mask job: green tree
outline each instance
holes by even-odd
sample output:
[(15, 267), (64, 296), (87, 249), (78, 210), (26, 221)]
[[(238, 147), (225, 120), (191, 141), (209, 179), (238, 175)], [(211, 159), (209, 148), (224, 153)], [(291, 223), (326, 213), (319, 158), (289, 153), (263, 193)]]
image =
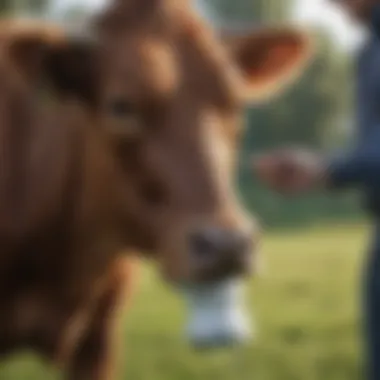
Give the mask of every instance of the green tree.
[[(356, 212), (356, 208), (352, 206), (351, 199), (344, 198), (334, 199), (319, 194), (301, 199), (286, 200), (270, 191), (254, 180), (247, 164), (251, 155), (268, 149), (291, 144), (303, 145), (319, 149), (326, 149), (338, 144), (342, 136), (337, 131), (337, 126), (341, 124), (347, 108), (351, 88), (349, 79), (350, 63), (346, 56), (335, 44), (326, 30), (313, 31), (316, 48), (316, 54), (309, 67), (296, 84), (290, 87), (283, 95), (263, 106), (248, 108), (246, 116), (246, 133), (241, 143), (241, 163), (239, 173), (239, 183), (241, 192), (249, 209), (260, 215), (263, 220), (271, 225), (296, 224), (314, 221), (316, 217), (336, 216)], [(293, 4), (293, 0), (234, 0), (205, 0), (218, 23), (237, 26), (284, 23), (289, 21)]]
[(49, 4), (49, 0), (0, 0), (0, 13), (5, 14), (21, 12), (26, 12), (36, 14), (34, 13), (39, 13), (43, 11), (47, 8)]
[(329, 150), (338, 144), (343, 136), (338, 133), (338, 127), (342, 122), (342, 117), (346, 115), (351, 93), (352, 80), (349, 80), (351, 71), (350, 61), (344, 53), (338, 50), (329, 35), (320, 30), (315, 36), (316, 54), (310, 66), (297, 83), (290, 88), (284, 95), (262, 107), (249, 109), (247, 113), (247, 131), (242, 144), (242, 156), (239, 177), (240, 188), (249, 208), (260, 214), (269, 224), (277, 224), (302, 223), (315, 221), (317, 217), (339, 217), (358, 213), (351, 196), (338, 198), (323, 196), (319, 194), (301, 199), (286, 200), (269, 191), (256, 182), (252, 181), (252, 175), (245, 164), (253, 153), (273, 148), (289, 145), (300, 145), (322, 150)]
[(244, 0), (237, 0), (233, 1), (229, 0), (205, 0), (205, 3), (210, 6), (211, 9), (214, 10), (214, 14), (218, 21), (227, 23), (231, 22), (246, 23), (255, 23), (259, 24), (263, 22), (276, 22), (286, 20), (289, 16), (293, 2), (293, 0)]

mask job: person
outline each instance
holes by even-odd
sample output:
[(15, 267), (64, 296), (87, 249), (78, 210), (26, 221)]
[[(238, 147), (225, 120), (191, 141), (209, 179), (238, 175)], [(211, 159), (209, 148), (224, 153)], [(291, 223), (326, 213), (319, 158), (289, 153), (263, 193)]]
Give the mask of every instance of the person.
[(364, 310), (367, 354), (367, 364), (368, 380), (380, 380), (380, 0), (329, 0), (335, 2), (356, 21), (368, 29), (369, 35), (358, 57), (357, 64), (356, 99), (356, 120), (357, 134), (354, 146), (348, 153), (334, 157), (323, 157), (314, 152), (303, 149), (285, 149), (267, 153), (253, 159), (253, 169), (259, 179), (278, 192), (295, 195), (319, 188), (338, 189), (357, 188), (364, 195), (365, 205), (373, 221), (375, 234), (364, 278)]

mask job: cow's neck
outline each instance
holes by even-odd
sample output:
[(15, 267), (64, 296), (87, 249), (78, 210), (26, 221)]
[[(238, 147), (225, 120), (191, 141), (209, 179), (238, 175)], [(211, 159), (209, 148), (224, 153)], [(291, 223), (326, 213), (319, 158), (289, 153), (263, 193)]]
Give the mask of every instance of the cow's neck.
[[(121, 247), (113, 225), (112, 195), (107, 185), (111, 183), (112, 165), (104, 143), (92, 128), (96, 128), (81, 107), (66, 104), (55, 110), (45, 111), (28, 110), (22, 115), (10, 114), (10, 122), (2, 124), (0, 129), (3, 157), (0, 178), (1, 209), (0, 218), (0, 239), (3, 248), (7, 246), (12, 255), (3, 255), (2, 261), (9, 257), (9, 263), (15, 262), (15, 255), (20, 255), (20, 263), (30, 263), (24, 268), (14, 268), (10, 270), (19, 273), (30, 272), (29, 281), (40, 279), (61, 284), (63, 291), (71, 291), (64, 288), (66, 284), (75, 284), (73, 292), (79, 294), (81, 288), (84, 294), (94, 281), (104, 273)], [(5, 261), (1, 267), (9, 271), (9, 267)]]

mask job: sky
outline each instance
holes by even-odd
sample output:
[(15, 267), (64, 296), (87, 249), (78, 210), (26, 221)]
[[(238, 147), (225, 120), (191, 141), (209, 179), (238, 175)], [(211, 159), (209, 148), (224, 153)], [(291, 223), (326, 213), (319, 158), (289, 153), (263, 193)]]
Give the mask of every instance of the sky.
[[(297, 0), (297, 4), (294, 15), (295, 19), (298, 22), (309, 25), (322, 25), (329, 29), (338, 42), (348, 49), (354, 48), (360, 40), (363, 34), (349, 22), (338, 8), (333, 6), (328, 0)], [(101, 6), (106, 0), (57, 0), (59, 3), (67, 5), (68, 3), (77, 4), (79, 2), (87, 5), (91, 8)]]
[(353, 25), (338, 7), (333, 5), (327, 0), (297, 0), (298, 2), (295, 12), (295, 19), (303, 23), (321, 25), (329, 29), (333, 35), (344, 47), (351, 48), (355, 48), (363, 37), (363, 31)]

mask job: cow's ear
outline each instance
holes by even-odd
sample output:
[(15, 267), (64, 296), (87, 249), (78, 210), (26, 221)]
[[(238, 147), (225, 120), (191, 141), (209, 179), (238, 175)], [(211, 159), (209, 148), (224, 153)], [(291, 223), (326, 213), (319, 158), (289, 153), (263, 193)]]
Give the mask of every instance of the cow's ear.
[(98, 92), (99, 76), (99, 69), (98, 50), (95, 42), (88, 39), (74, 38), (70, 38), (62, 43), (52, 46), (45, 59), (44, 68), (47, 80), (51, 82), (53, 88), (60, 94), (64, 96), (73, 96), (92, 103), (96, 101)]
[(50, 49), (56, 44), (61, 44), (62, 34), (56, 33), (54, 31), (44, 27), (25, 24), (8, 23), (7, 28), (3, 32), (3, 36), (7, 49), (7, 53), (11, 63), (22, 77), (29, 82), (34, 82), (43, 74), (44, 63)]
[(228, 46), (229, 50), (243, 77), (245, 94), (246, 100), (257, 101), (265, 100), (278, 93), (288, 85), (299, 75), (305, 66), (312, 54), (312, 44), (310, 39), (304, 32), (290, 29), (273, 29), (267, 28), (244, 35), (228, 34), (224, 34), (224, 39)]
[(96, 54), (97, 50), (95, 42), (88, 38), (70, 37), (63, 34), (57, 35), (48, 34), (44, 32), (39, 31), (37, 32), (19, 33), (9, 39), (9, 56), (22, 77), (31, 85), (37, 85), (43, 82), (50, 86), (57, 94), (65, 96), (76, 96), (84, 100), (93, 101), (96, 92), (97, 66)]

